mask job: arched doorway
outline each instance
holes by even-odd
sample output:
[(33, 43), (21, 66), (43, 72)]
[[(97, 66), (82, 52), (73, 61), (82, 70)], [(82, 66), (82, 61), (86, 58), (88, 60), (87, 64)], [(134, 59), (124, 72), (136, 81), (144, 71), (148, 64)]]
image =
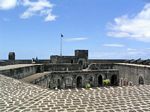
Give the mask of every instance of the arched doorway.
[(41, 69), (39, 65), (36, 70), (36, 73), (41, 73)]
[(144, 84), (144, 80), (142, 76), (140, 76), (139, 79), (139, 84), (142, 85)]
[(81, 65), (83, 65), (83, 61), (81, 59), (79, 62), (79, 65), (83, 66)]
[(103, 84), (103, 79), (101, 75), (99, 75), (98, 78), (98, 86), (102, 86)]
[(116, 86), (117, 84), (117, 75), (112, 75), (111, 80), (111, 84), (112, 86)]
[(57, 88), (60, 89), (61, 89), (61, 82), (59, 78), (57, 81)]
[(81, 88), (82, 86), (82, 78), (83, 77), (79, 76), (77, 78), (77, 88)]
[(51, 84), (49, 82), (48, 87), (49, 88), (51, 88)]
[(71, 64), (75, 63), (74, 62), (73, 58), (71, 61)]

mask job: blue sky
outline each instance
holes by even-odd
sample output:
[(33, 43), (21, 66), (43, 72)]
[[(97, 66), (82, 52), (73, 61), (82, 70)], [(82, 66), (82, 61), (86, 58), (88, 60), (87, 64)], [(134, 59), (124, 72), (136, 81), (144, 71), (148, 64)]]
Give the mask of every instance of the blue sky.
[(148, 0), (0, 0), (0, 59), (7, 59), (7, 56), (10, 51), (15, 51), (17, 59), (30, 59), (37, 56), (40, 59), (49, 59), (50, 55), (60, 55), (60, 33), (64, 34), (63, 41), (63, 55), (74, 55), (74, 49), (89, 49), (89, 58), (110, 59), (125, 59), (140, 58), (145, 59), (150, 58), (150, 5)]

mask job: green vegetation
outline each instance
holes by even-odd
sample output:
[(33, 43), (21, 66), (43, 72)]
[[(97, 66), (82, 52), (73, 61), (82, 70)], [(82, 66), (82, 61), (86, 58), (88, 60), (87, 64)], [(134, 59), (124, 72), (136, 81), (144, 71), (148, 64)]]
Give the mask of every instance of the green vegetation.
[(91, 88), (91, 86), (88, 82), (85, 86), (86, 90), (87, 89)]
[(104, 81), (103, 79), (103, 85), (105, 86), (109, 86), (110, 84), (110, 80), (109, 79), (105, 79)]

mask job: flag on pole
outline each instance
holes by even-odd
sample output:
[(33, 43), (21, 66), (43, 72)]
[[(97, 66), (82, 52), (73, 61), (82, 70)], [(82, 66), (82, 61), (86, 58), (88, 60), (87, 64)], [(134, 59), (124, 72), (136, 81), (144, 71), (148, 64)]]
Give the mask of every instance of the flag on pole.
[(60, 56), (62, 56), (62, 44), (63, 34), (61, 34), (60, 43)]
[(63, 34), (61, 34), (61, 37), (63, 37)]

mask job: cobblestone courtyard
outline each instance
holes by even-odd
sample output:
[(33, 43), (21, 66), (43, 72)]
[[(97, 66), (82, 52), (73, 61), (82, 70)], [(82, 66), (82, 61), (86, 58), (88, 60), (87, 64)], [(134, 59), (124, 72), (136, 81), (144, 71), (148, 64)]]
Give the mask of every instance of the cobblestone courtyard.
[(148, 85), (141, 86), (125, 87), (115, 87), (105, 88), (107, 87), (101, 88), (86, 89), (60, 90), (51, 90), (43, 89), (40, 87), (22, 82), (21, 82), (17, 80), (0, 75), (0, 112), (57, 112), (61, 111), (66, 112), (91, 112), (89, 111), (96, 112), (146, 112), (144, 111), (150, 112), (150, 86)]

